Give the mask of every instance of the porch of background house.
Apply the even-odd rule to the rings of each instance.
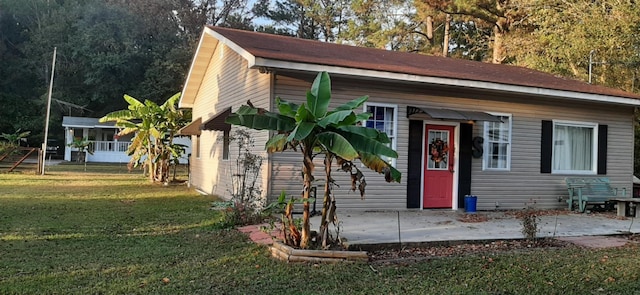
[[[131,135],[124,137],[116,137],[118,130],[117,128],[95,128],[65,127],[65,143],[67,146],[64,159],[67,161],[74,161],[78,158],[79,149],[68,146],[75,140],[82,139],[88,139],[93,154],[87,153],[87,162],[98,162],[127,163],[130,159],[126,152],[130,145]]]

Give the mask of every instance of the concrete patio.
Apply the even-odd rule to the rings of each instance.
[[[507,239],[519,239],[523,238],[521,221],[514,211],[506,212],[481,212],[475,213],[483,220],[485,216],[487,221],[477,222],[464,222],[460,220],[466,216],[463,212],[448,210],[425,210],[423,211],[389,211],[361,212],[339,211],[338,216],[341,222],[340,235],[347,244],[354,245],[433,242],[448,241],[461,241]],[[537,237],[572,237],[613,235],[640,232],[640,221],[630,217],[623,218],[615,216],[615,212],[587,214],[572,213],[563,211],[552,211],[539,218],[538,226],[539,232]],[[320,216],[315,216],[311,218],[312,229],[316,229],[320,222]]]

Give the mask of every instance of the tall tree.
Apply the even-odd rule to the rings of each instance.
[[[529,11],[530,17],[529,22],[535,24],[535,29],[531,29],[531,25],[518,27],[506,42],[510,51],[516,58],[514,62],[520,65],[587,81],[589,70],[589,58],[592,57],[593,83],[614,87],[636,92],[638,85],[638,74],[637,69],[640,64],[640,7],[631,1],[573,1],[550,1],[544,5],[530,6]]]
[[[307,15],[308,8],[301,1],[295,0],[277,0],[273,3],[267,0],[261,0],[256,5],[254,9],[257,16],[271,21],[269,24],[257,26],[257,31],[276,34],[299,37],[298,38],[319,40],[320,36],[320,26],[316,21]]]
[[[0,74],[3,78],[0,82],[0,132],[9,132],[19,128],[33,131],[32,144],[38,144],[43,134],[45,104],[53,47],[58,48],[53,98],[85,107],[93,112],[90,116],[98,116],[127,106],[120,98],[123,92],[137,96],[147,95],[154,98],[168,97],[180,89],[204,25],[246,26],[252,17],[245,15],[247,2],[240,0],[225,1],[203,0],[146,0],[136,1],[114,0],[30,0],[26,1],[0,0]],[[61,113],[54,105],[51,115],[50,133],[55,137],[62,137],[61,117],[70,113]]]
[[[451,0],[447,1],[435,0],[416,0],[435,9],[447,14],[454,16],[459,16],[463,22],[473,21],[475,26],[484,24],[492,27],[492,41],[491,43],[492,51],[491,63],[503,63],[507,58],[504,43],[505,36],[509,33],[515,23],[516,24],[526,17],[521,8],[520,0]]]
[[[347,21],[347,27],[340,35],[341,42],[361,46],[403,51],[422,51],[421,48],[428,42],[427,33],[423,32],[422,24],[415,21],[415,11],[410,1],[394,0],[377,1],[369,0],[353,0],[350,6],[350,17]]]

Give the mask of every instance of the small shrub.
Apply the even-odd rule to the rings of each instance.
[[[261,212],[264,202],[261,197],[262,191],[259,184],[259,176],[263,160],[261,156],[253,153],[254,139],[248,131],[243,129],[237,129],[230,138],[231,142],[235,142],[238,149],[238,155],[231,175],[232,187],[228,190],[231,196],[231,205],[223,210],[223,216],[218,227],[226,228],[243,225],[261,223],[264,219],[264,214]]]
[[[522,233],[526,239],[531,240],[536,239],[538,231],[539,231],[538,226],[539,218],[536,211],[530,208],[525,210],[525,212],[521,215]]]

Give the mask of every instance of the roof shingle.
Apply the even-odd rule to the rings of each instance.
[[[223,36],[256,57],[268,59],[292,62],[388,72],[422,76],[488,82],[509,85],[533,87],[584,93],[639,99],[640,95],[616,89],[596,85],[592,85],[585,82],[557,76],[539,71],[522,67],[510,65],[485,63],[467,60],[427,55],[345,45],[240,30],[217,27],[208,27],[212,30]]]

